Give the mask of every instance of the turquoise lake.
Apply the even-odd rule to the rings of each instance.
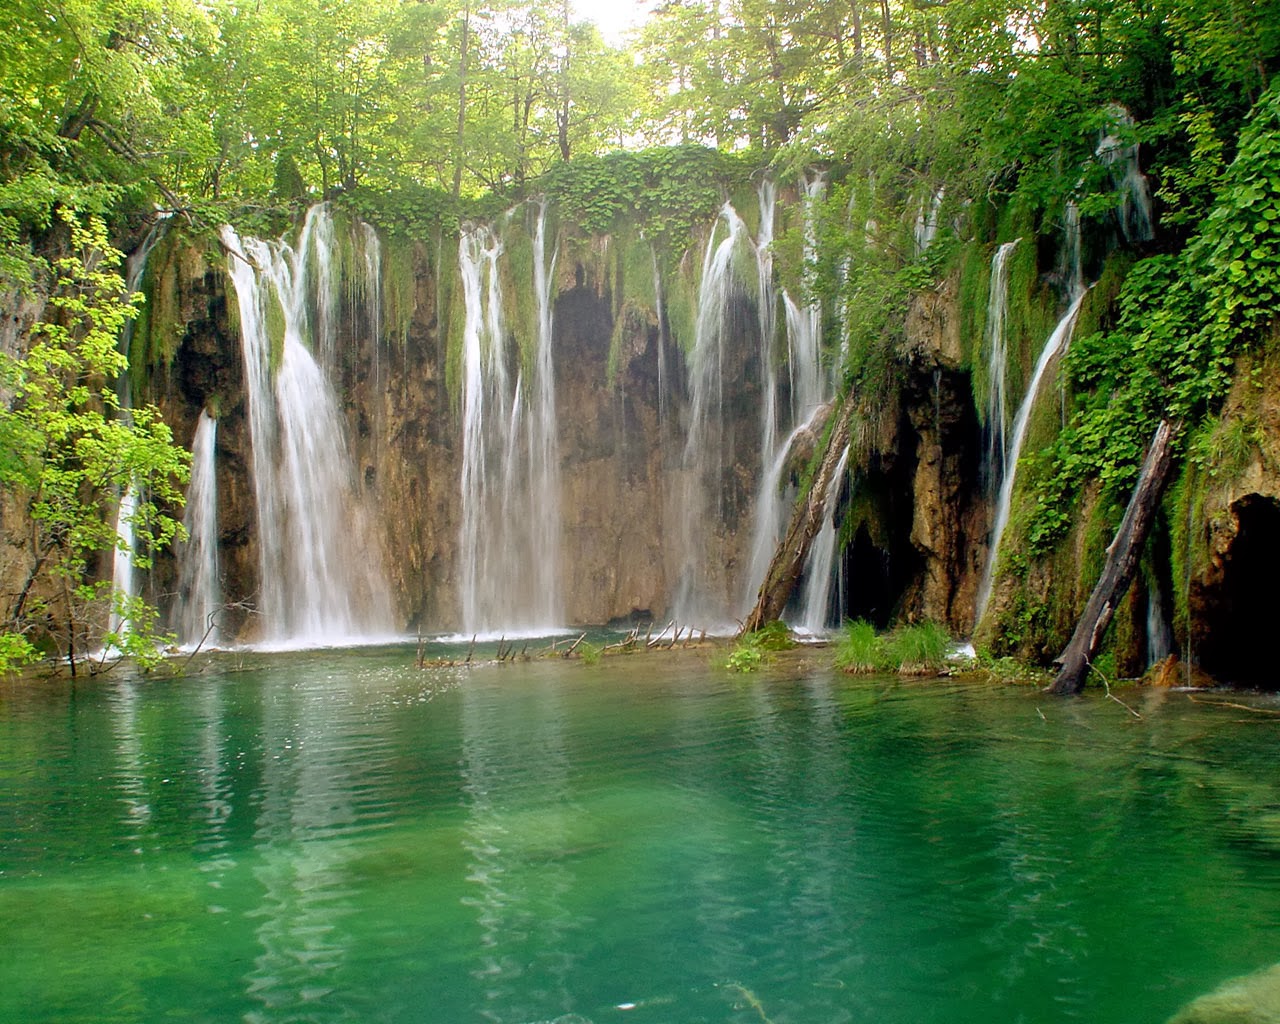
[[[1100,693],[1063,701],[1027,688],[958,681],[847,677],[826,669],[823,651],[749,677],[727,675],[699,652],[609,658],[595,666],[564,660],[417,670],[412,647],[235,657],[183,678],[0,682],[0,1022],[480,1022],[808,1024],[876,1022],[1161,1024],[1183,1004],[1231,977],[1280,963],[1280,705],[1273,697],[1126,690],[1138,718]]]

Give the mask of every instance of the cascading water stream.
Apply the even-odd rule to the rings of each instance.
[[[129,630],[127,616],[120,613],[138,593],[134,559],[136,539],[134,521],[139,496],[131,483],[123,490],[117,510],[116,529],[116,545],[113,557],[112,606],[109,612],[108,630],[118,635]],[[158,217],[145,236],[140,246],[126,261],[125,292],[131,296],[139,291],[150,254],[163,235],[168,223],[168,213]],[[132,397],[131,378],[127,369],[116,382],[122,418],[131,423]],[[128,319],[122,329],[119,346],[121,352],[128,358],[134,329],[134,320]]]
[[[745,615],[753,605],[783,531],[791,502],[779,488],[788,453],[797,435],[809,426],[826,397],[820,361],[821,311],[816,301],[801,307],[785,289],[782,293],[788,348],[789,414],[790,438],[780,447],[776,444],[778,407],[776,374],[771,368],[764,376],[765,398],[761,481],[756,493],[752,547],[741,613]],[[774,331],[772,260],[767,254],[773,235],[774,193],[761,189],[762,228],[756,243],[760,294],[770,296],[770,314],[761,313],[761,331]],[[803,180],[805,228],[805,264],[810,265],[816,252],[816,232],[813,206],[825,190],[825,176],[818,174]],[[761,357],[770,368],[775,361],[771,344],[762,344]]]
[[[851,446],[845,445],[824,497],[824,516],[823,525],[812,543],[806,564],[804,589],[798,624],[805,632],[817,636],[827,629],[831,587],[834,571],[837,535],[835,516],[840,491],[843,485]]]
[[[252,238],[240,239],[229,226],[222,231],[240,316],[257,514],[261,629],[263,640],[269,644],[322,645],[363,640],[389,633],[392,609],[382,570],[381,554],[358,493],[336,397],[327,373],[313,356],[307,340],[321,351],[330,346],[325,334],[336,321],[331,303],[332,231],[326,206],[310,210],[296,249],[284,242],[271,244]],[[330,312],[316,316],[317,338],[309,311],[328,307]],[[282,324],[282,337],[271,335],[271,324]],[[315,282],[331,282],[317,292]]]
[[[134,523],[137,507],[137,492],[131,483],[123,492],[118,506],[116,524],[116,544],[113,557],[112,606],[109,615],[108,630],[118,636],[125,634],[129,629],[127,603],[137,595],[133,555],[136,541]]]
[[[188,537],[179,552],[179,595],[177,632],[183,646],[218,645],[222,640],[216,616],[222,606],[218,547],[216,457],[217,420],[202,409],[193,440],[191,474],[186,497],[184,524]]]
[[[1008,523],[1017,467],[1030,418],[1043,377],[1057,356],[1069,343],[1082,302],[1088,291],[1083,281],[1081,230],[1079,211],[1074,203],[1068,203],[1064,215],[1064,238],[1060,265],[1070,301],[1068,308],[1045,343],[1032,373],[1025,396],[1016,415],[1005,453],[989,541],[987,557],[975,607],[974,629],[980,624],[991,596],[1001,540]]]
[[[557,252],[548,253],[546,203],[539,204],[533,234],[533,282],[536,304],[535,347],[527,381],[507,334],[498,261],[505,250],[500,235],[488,226],[473,226],[461,233],[459,255],[465,314],[463,337],[463,440],[460,598],[463,630],[467,633],[535,634],[558,630],[563,615],[560,591],[560,485],[552,346],[553,317],[552,293]]]
[[[1082,289],[1076,296],[1046,342],[1033,371],[1025,397],[1015,418],[997,499],[986,564],[976,605],[975,626],[980,623],[991,595],[1000,543],[1008,521],[1017,466],[1029,421],[1042,380],[1049,366],[1069,342],[1081,304],[1087,292]]]
[[[1129,112],[1119,105],[1113,105],[1109,111],[1113,123],[1112,130],[1103,135],[1094,153],[1110,171],[1113,187],[1120,198],[1120,206],[1116,212],[1121,232],[1126,242],[1130,243],[1150,241],[1154,235],[1154,217],[1150,185],[1139,165],[1137,144],[1123,141],[1123,135],[1132,132],[1134,121]]]
[[[989,492],[997,493],[1008,457],[1007,443],[1009,426],[1007,392],[1007,374],[1008,356],[1007,343],[1009,262],[1019,239],[1000,245],[992,259],[985,337],[985,347],[988,389],[986,408],[987,443],[984,476]]]
[[[914,241],[917,256],[923,254],[932,244],[936,238],[939,224],[939,217],[945,194],[945,186],[939,188],[931,195],[927,212],[925,208],[925,201],[921,199],[914,228]]]
[[[689,426],[683,456],[684,488],[679,509],[681,564],[673,606],[676,621],[726,626],[732,616],[726,599],[714,593],[705,576],[708,537],[724,519],[724,372],[729,333],[728,311],[735,294],[742,289],[734,274],[734,255],[751,243],[746,226],[731,204],[724,204],[704,256],[698,303],[694,348],[689,357],[689,387],[691,395]],[[727,232],[721,237],[718,229],[722,222]]]

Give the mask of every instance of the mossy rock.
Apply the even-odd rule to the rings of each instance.
[[[1212,992],[1196,999],[1170,1018],[1167,1024],[1280,1024],[1280,964],[1250,975],[1228,981]]]

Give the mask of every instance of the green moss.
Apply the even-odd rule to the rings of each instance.
[[[663,268],[662,282],[667,319],[671,336],[686,354],[691,353],[696,343],[697,327],[697,289],[701,266],[691,246],[683,255],[669,266]]]
[[[987,373],[988,361],[984,356],[984,342],[987,325],[991,278],[991,253],[987,247],[976,242],[971,242],[958,248],[954,259],[957,282],[957,298],[963,366],[972,369],[971,377],[975,407],[980,418],[986,418],[987,398],[992,386]]]
[[[382,265],[383,301],[383,334],[390,342],[404,346],[407,342],[410,325],[417,309],[416,244],[401,236],[393,235],[384,243]]]
[[[527,372],[536,361],[538,338],[537,298],[534,286],[534,241],[521,218],[513,218],[503,232],[503,253],[498,262],[506,326],[516,341],[522,367]]]
[[[1008,264],[1009,282],[1007,340],[1010,366],[1009,381],[1016,395],[1025,391],[1031,371],[1060,316],[1056,296],[1042,280],[1037,259],[1037,247],[1029,237],[1026,243],[1016,246]]]
[[[134,395],[147,394],[147,386],[153,374],[171,365],[185,334],[186,324],[181,305],[181,289],[185,275],[184,268],[197,254],[186,235],[182,231],[170,230],[156,244],[149,255],[139,288],[144,297],[130,335],[128,353],[130,382]]]
[[[1185,637],[1189,621],[1189,598],[1190,580],[1205,569],[1208,563],[1208,531],[1204,513],[1209,474],[1196,459],[1186,459],[1180,474],[1168,491],[1164,504],[1170,527],[1171,551],[1171,570],[1174,583],[1174,627]],[[1206,425],[1192,435],[1190,445],[1195,446],[1198,434],[1212,428]]]

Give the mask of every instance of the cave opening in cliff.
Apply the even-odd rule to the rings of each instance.
[[[1280,673],[1273,636],[1277,586],[1280,579],[1280,505],[1275,500],[1252,494],[1236,503],[1232,510],[1239,528],[1224,558],[1221,578],[1217,586],[1205,596],[1203,617],[1199,632],[1199,658],[1202,669],[1221,681],[1280,690]]]
[[[844,553],[846,588],[844,615],[849,620],[863,619],[883,630],[892,622],[903,587],[902,572],[891,552],[877,544],[865,523],[860,525]]]

